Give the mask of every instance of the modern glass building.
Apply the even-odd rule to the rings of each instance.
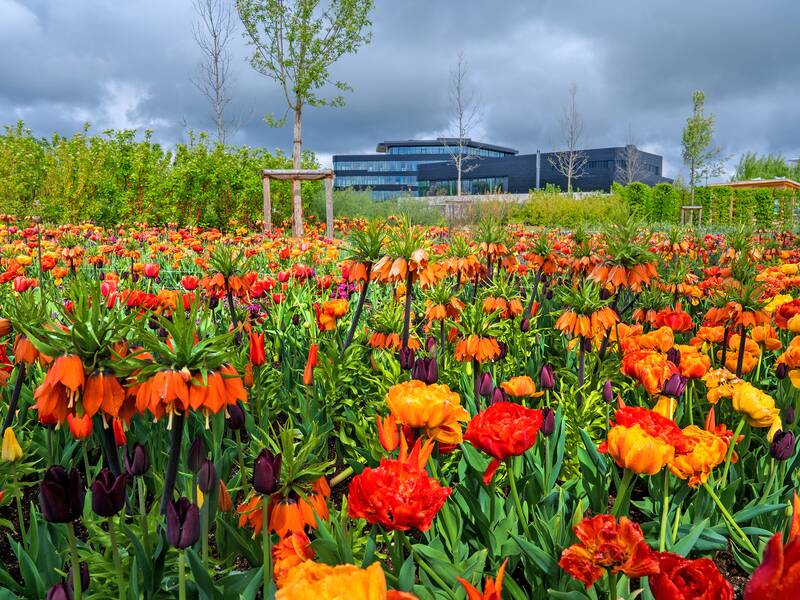
[[[462,171],[462,194],[509,193],[526,193],[534,189],[553,186],[565,191],[567,186],[566,177],[554,167],[556,152],[508,156],[500,158],[486,158],[479,161],[466,173]],[[577,176],[573,176],[572,185],[574,191],[609,191],[614,182],[619,182],[626,167],[626,160],[636,152],[636,179],[648,185],[673,181],[663,177],[661,156],[632,148],[613,147],[581,150],[586,159]],[[417,173],[417,188],[419,196],[436,195],[455,195],[457,171],[452,163],[421,164]]]
[[[356,155],[333,155],[333,168],[335,173],[334,186],[339,189],[348,188],[359,190],[371,190],[373,200],[385,200],[400,196],[412,196],[421,195],[418,184],[418,170],[420,166],[437,164],[447,167],[455,168],[451,157],[459,152],[459,140],[455,138],[439,138],[432,140],[385,141],[377,145],[376,154]],[[516,156],[518,150],[465,139],[461,143],[462,155],[475,157],[476,162],[488,159],[499,159]],[[481,185],[476,183],[476,189]]]

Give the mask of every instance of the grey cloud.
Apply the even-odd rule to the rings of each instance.
[[[732,156],[748,150],[800,155],[800,43],[796,34],[800,5],[790,0],[757,3],[740,0],[641,2],[635,0],[595,1],[377,0],[372,44],[334,66],[333,75],[354,86],[343,109],[309,108],[304,119],[304,144],[322,155],[373,150],[377,140],[443,133],[448,127],[447,82],[458,50],[462,48],[470,65],[470,82],[483,104],[483,120],[477,132],[486,140],[528,151],[552,149],[559,141],[558,120],[570,83],[577,83],[577,102],[585,123],[584,144],[592,147],[624,144],[629,127],[640,146],[664,154],[669,176],[680,172],[680,136],[693,89],[705,89],[708,109],[717,115],[716,143]],[[193,10],[190,0],[115,2],[100,0],[0,0],[0,124],[23,118],[38,135],[73,132],[88,118],[99,127],[152,127],[165,144],[185,138],[185,128],[209,129],[208,106],[189,80],[200,57],[191,34]],[[238,33],[233,44],[233,111],[243,118],[235,143],[288,148],[291,132],[267,128],[261,117],[268,112],[283,114],[282,96],[271,81],[254,72],[245,61],[250,51]]]

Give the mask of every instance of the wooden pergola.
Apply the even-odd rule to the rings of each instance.
[[[267,169],[262,171],[263,195],[263,217],[264,231],[269,233],[272,229],[270,184],[271,180],[308,181],[324,180],[325,186],[326,230],[327,237],[332,239],[334,235],[333,216],[333,187],[334,173],[332,169],[313,170],[309,169],[289,169],[283,170]],[[302,214],[293,216],[295,218],[302,218]]]

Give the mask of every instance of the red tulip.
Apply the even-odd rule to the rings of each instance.
[[[158,277],[160,270],[159,265],[153,262],[144,264],[144,275],[149,278],[154,278]]]
[[[264,341],[265,333],[251,332],[249,336],[250,348],[249,358],[252,365],[257,366],[263,365],[265,362],[265,350]]]
[[[722,575],[713,561],[707,558],[702,558],[691,560],[672,553],[657,553],[661,573],[649,576],[649,584],[655,600],[733,600],[733,587]]]

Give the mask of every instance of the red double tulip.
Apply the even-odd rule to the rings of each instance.
[[[484,483],[488,485],[502,460],[508,457],[522,454],[534,445],[543,420],[542,411],[531,409],[514,403],[501,401],[491,405],[484,411],[474,416],[467,426],[464,439],[493,458],[483,476]]]
[[[713,561],[707,558],[702,558],[691,560],[672,553],[663,552],[656,554],[659,561],[660,573],[649,576],[649,585],[655,600],[733,600],[733,587],[722,575]]]

